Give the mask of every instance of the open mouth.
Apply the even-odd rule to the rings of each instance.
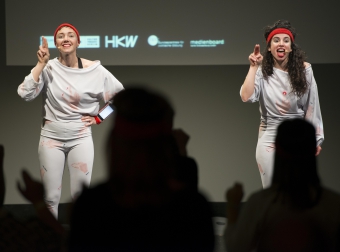
[[[285,50],[283,49],[278,49],[277,51],[277,55],[280,57],[284,57],[285,55]]]

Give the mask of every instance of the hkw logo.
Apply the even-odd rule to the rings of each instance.
[[[128,48],[129,47],[133,48],[135,45],[138,38],[138,36],[121,36],[123,37],[116,36],[112,36],[112,40],[109,40],[107,35],[106,37],[105,35],[105,48],[108,48],[109,44],[112,44],[112,48],[124,47]]]

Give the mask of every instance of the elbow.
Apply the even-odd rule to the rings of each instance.
[[[244,102],[247,102],[249,100],[250,96],[248,96],[244,89],[243,84],[240,91],[241,100]]]
[[[34,100],[29,97],[22,97],[23,100],[27,102],[31,101]]]
[[[26,97],[22,98],[25,100],[23,101],[29,102],[33,100],[33,99]]]
[[[18,90],[18,94],[20,97],[21,98],[25,100],[27,99],[23,93]]]
[[[21,98],[25,101],[28,102],[29,101],[31,101],[35,98],[30,97],[32,96],[25,95],[18,93]]]
[[[241,99],[243,102],[247,102],[249,99],[249,97],[243,94],[241,94]]]

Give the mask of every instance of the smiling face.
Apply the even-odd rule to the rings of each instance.
[[[288,60],[289,53],[292,51],[291,46],[291,40],[289,36],[290,35],[285,34],[281,33],[283,34],[275,34],[271,40],[270,45],[268,49],[268,51],[270,51],[273,56],[275,60],[275,62],[279,63],[279,64]]]
[[[66,27],[62,27],[57,33],[56,38],[56,46],[62,54],[63,53],[70,53],[75,52],[78,46],[79,46],[78,39],[76,33],[72,28],[68,27],[64,26]]]

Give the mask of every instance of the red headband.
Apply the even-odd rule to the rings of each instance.
[[[56,45],[56,36],[58,32],[61,28],[67,26],[65,27],[69,27],[74,30],[77,36],[78,42],[79,44],[80,42],[80,38],[78,30],[72,25],[68,23],[64,23],[60,25],[59,25],[55,31],[54,34],[54,42]]]
[[[283,28],[276,28],[278,29],[274,29],[268,36],[266,42],[267,40],[267,44],[268,44],[274,35],[279,34],[285,34],[289,35],[290,38],[292,42],[294,42],[294,38],[293,35],[290,30]]]

